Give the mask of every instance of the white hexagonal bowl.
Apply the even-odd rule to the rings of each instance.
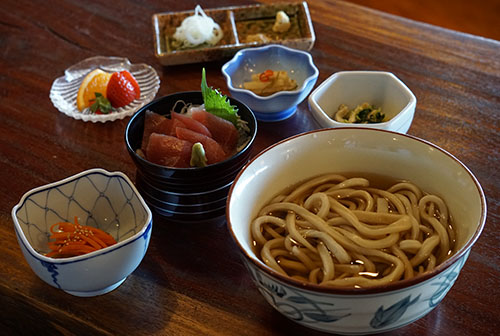
[[[317,87],[311,94],[308,99],[311,112],[317,122],[324,128],[349,127],[358,127],[388,130],[401,133],[406,133],[410,127],[413,119],[417,100],[413,93],[403,82],[390,72],[376,71],[342,71],[332,75]],[[381,107],[383,112],[389,120],[381,123],[363,124],[344,123],[335,121],[332,117],[342,103],[353,109],[366,101],[374,106]]]

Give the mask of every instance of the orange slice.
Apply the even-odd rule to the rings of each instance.
[[[95,99],[95,92],[101,93],[106,98],[106,91],[107,87],[111,74],[103,71],[99,69],[96,69],[86,75],[81,84],[78,91],[77,98],[77,108],[81,111],[91,105],[91,101]]]

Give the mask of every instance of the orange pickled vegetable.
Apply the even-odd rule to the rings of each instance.
[[[54,223],[50,228],[51,236],[48,245],[51,250],[46,256],[56,258],[63,258],[76,256],[88,253],[116,244],[116,240],[109,234],[100,229],[88,226],[83,226],[79,224],[76,215],[75,218],[75,223],[65,222]]]

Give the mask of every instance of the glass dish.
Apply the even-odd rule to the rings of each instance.
[[[106,122],[124,118],[132,115],[140,108],[152,100],[158,91],[160,85],[160,81],[157,72],[150,66],[146,64],[131,64],[128,58],[96,56],[84,60],[72,66],[65,70],[64,76],[57,78],[53,83],[50,92],[50,98],[54,106],[61,112],[77,120],[96,122]],[[87,74],[96,69],[100,69],[107,72],[113,72],[127,70],[135,77],[139,85],[141,92],[141,97],[126,106],[113,110],[113,112],[108,114],[93,114],[88,107],[80,112],[76,105],[76,99],[79,87],[84,78]]]

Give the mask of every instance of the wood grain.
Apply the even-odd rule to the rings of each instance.
[[[149,250],[139,268],[116,290],[103,296],[85,299],[73,297],[42,282],[31,270],[22,255],[16,240],[10,211],[26,191],[94,167],[122,171],[134,180],[135,168],[125,149],[123,137],[128,119],[104,124],[85,123],[65,116],[53,107],[49,98],[50,85],[68,67],[92,55],[125,56],[133,63],[148,63],[156,69],[161,79],[160,96],[178,91],[195,90],[199,87],[201,67],[206,67],[210,85],[228,92],[220,70],[225,60],[204,64],[161,67],[154,57],[151,15],[158,12],[193,9],[197,1],[46,1],[8,0],[0,2],[0,104],[0,284],[0,334],[105,335],[278,335],[319,334],[287,320],[266,303],[251,281],[222,220],[205,225],[176,225],[156,216]],[[335,72],[343,70],[390,70],[408,85],[418,99],[415,119],[408,133],[432,142],[453,154],[471,169],[483,186],[488,202],[487,224],[456,283],[443,302],[424,318],[389,335],[493,335],[500,329],[500,321],[495,308],[500,297],[499,222],[500,179],[499,175],[500,43],[408,20],[335,0],[322,0],[309,3],[317,40],[311,53],[320,71],[318,84]],[[253,153],[289,136],[318,127],[309,113],[306,101],[292,118],[278,123],[259,123],[259,132]],[[235,0],[219,1],[211,0],[203,3],[204,8],[246,4],[250,2]]]
[[[405,1],[391,0],[345,0],[353,3],[410,19],[423,22],[450,29],[491,39],[500,40],[500,29],[498,29],[497,16],[500,11],[500,1],[496,0],[483,0],[478,2],[463,0],[442,0],[438,1],[430,0],[409,0]]]

